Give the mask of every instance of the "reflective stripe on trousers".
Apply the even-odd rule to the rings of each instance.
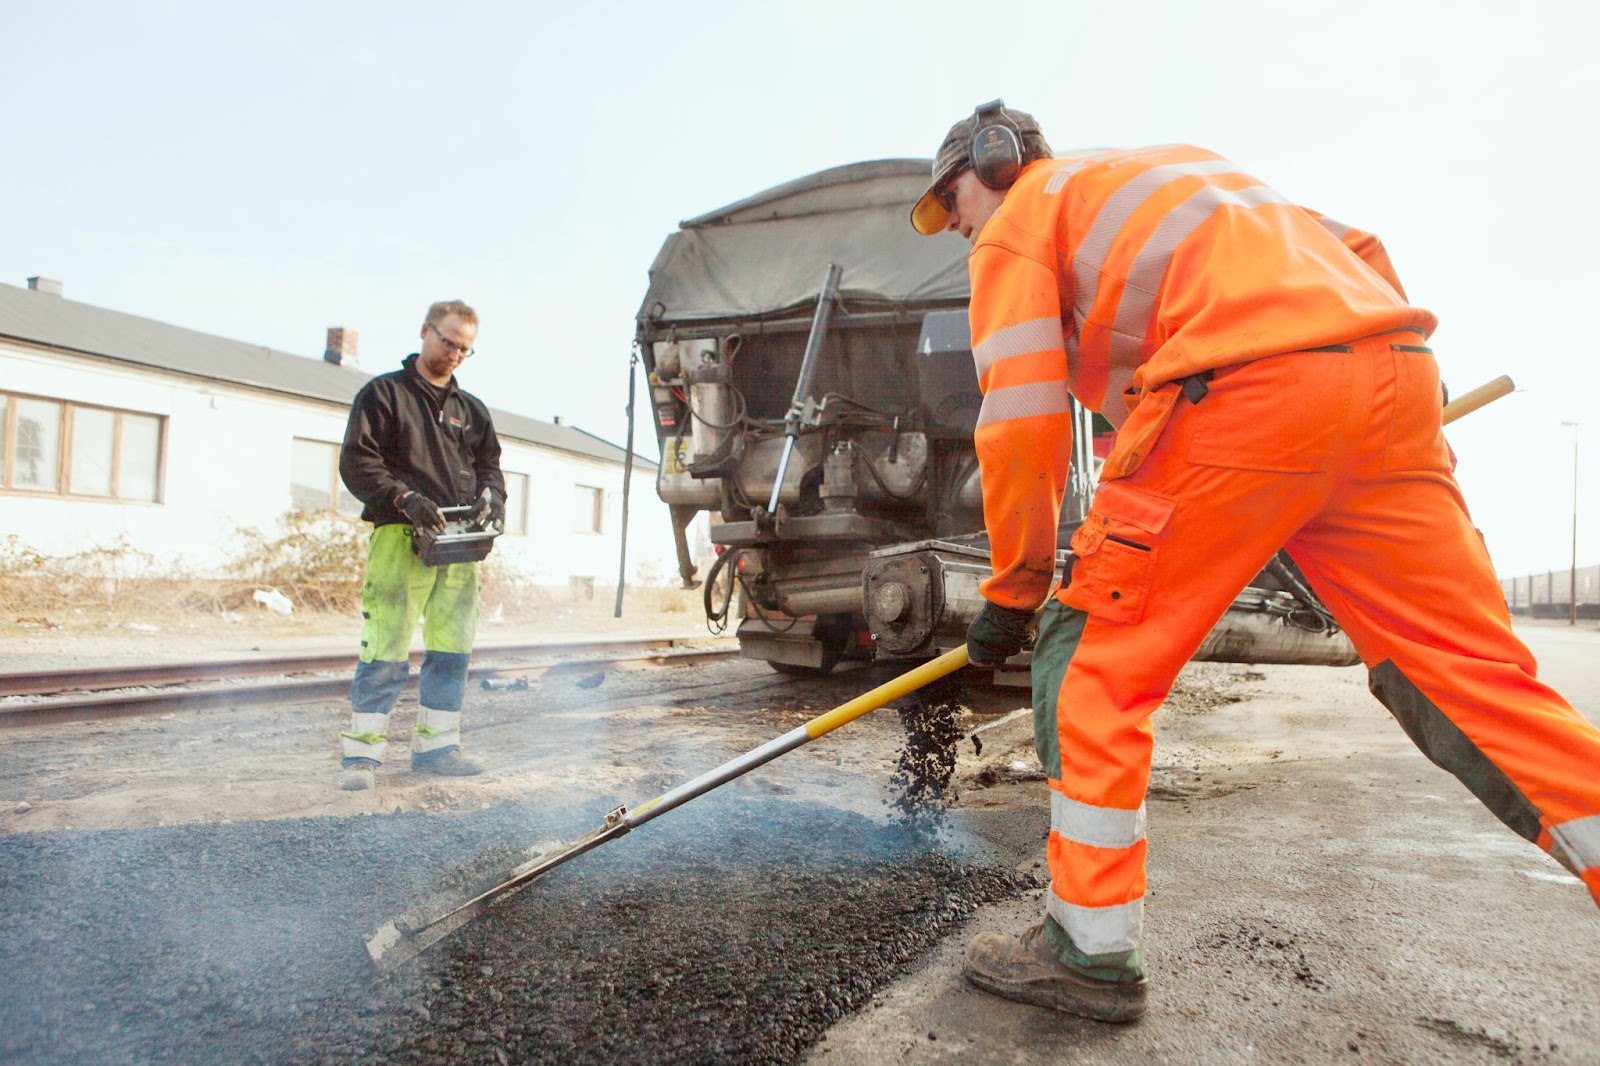
[[[365,713],[353,711],[351,729],[341,734],[342,757],[347,761],[362,759],[381,764],[387,746],[387,730],[389,718],[388,713]]]
[[[413,734],[412,752],[418,754],[460,747],[460,725],[461,715],[459,711],[443,711],[422,706]]]
[[[1146,810],[1142,804],[1137,810],[1098,807],[1069,798],[1054,780],[1051,793],[1051,833],[1047,848],[1052,867],[1075,871],[1074,885],[1064,887],[1068,896],[1091,902],[1074,903],[1053,891],[1047,898],[1047,911],[1086,955],[1093,957],[1130,953],[1138,947],[1142,937],[1144,878],[1135,878],[1138,897],[1119,902],[1123,880],[1114,876],[1118,867],[1132,860],[1144,859]],[[1114,875],[1109,878],[1098,876],[1107,870]]]
[[[1568,868],[1581,877],[1592,879],[1600,869],[1600,814],[1572,819],[1550,827],[1550,834],[1558,847],[1550,849]]]

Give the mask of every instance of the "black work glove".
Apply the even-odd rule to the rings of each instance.
[[[505,502],[502,496],[490,486],[484,486],[470,515],[471,523],[483,529],[491,527],[503,530],[505,518]]]
[[[987,602],[969,626],[967,641],[970,661],[975,665],[986,666],[998,665],[1022,650],[1029,637],[1034,615],[1032,611],[1002,607],[992,602]]]
[[[446,527],[446,520],[439,506],[427,497],[411,489],[396,498],[395,504],[406,516],[415,528],[435,532],[443,531]]]

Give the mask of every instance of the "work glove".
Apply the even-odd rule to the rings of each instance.
[[[483,529],[492,527],[503,531],[505,519],[505,500],[493,487],[485,486],[478,497],[470,516],[471,523]]]
[[[413,490],[409,490],[396,498],[395,503],[415,528],[435,532],[443,531],[446,527],[446,520],[439,506],[427,497]]]
[[[1034,616],[1032,611],[1003,607],[987,601],[968,628],[967,645],[971,663],[982,666],[998,665],[1022,650],[1028,640]]]

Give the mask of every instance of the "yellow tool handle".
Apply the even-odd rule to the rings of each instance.
[[[803,726],[810,739],[815,739],[929,683],[947,675],[969,663],[968,647],[964,644],[811,720]]]
[[[1514,383],[1509,376],[1503,375],[1458,397],[1444,406],[1442,416],[1442,424],[1447,424],[1488,404],[1514,391]]]

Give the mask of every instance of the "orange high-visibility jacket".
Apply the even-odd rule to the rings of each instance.
[[[986,598],[1005,607],[1032,609],[1042,602],[1052,581],[1058,514],[1073,446],[1067,393],[1120,427],[1129,412],[1124,391],[1149,390],[1199,372],[1271,355],[1335,344],[1390,330],[1412,329],[1427,337],[1437,323],[1431,312],[1409,305],[1380,240],[1298,206],[1214,153],[1191,146],[1163,146],[1039,160],[1026,168],[974,244],[969,260],[972,296],[968,314],[983,405],[975,432],[994,573],[981,588]]]

